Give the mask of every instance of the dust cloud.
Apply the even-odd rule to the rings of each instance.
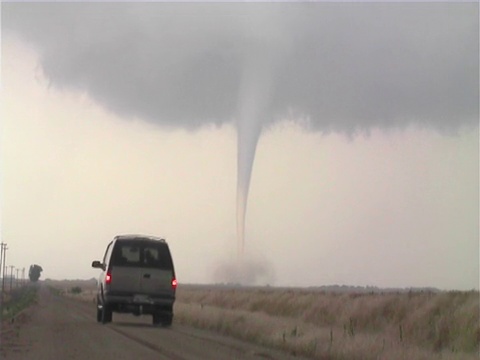
[[[218,261],[214,267],[213,274],[213,281],[218,284],[252,286],[274,285],[275,278],[273,265],[268,261],[264,259],[256,258],[246,255],[238,257],[236,260],[230,260],[226,259]]]

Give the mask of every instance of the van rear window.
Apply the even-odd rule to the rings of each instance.
[[[112,255],[112,265],[116,266],[139,267],[155,268],[171,270],[173,267],[171,256],[167,245],[162,243],[144,242],[136,240],[137,241],[118,241],[115,245]]]

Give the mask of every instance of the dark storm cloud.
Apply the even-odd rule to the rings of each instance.
[[[117,3],[63,3],[21,4],[7,3],[2,8],[2,29],[15,32],[38,49],[43,70],[53,86],[86,91],[107,108],[123,116],[135,116],[168,126],[196,127],[207,122],[221,123],[237,117],[244,105],[247,91],[270,92],[262,95],[261,113],[270,120],[295,115],[308,116],[314,129],[352,131],[359,128],[401,126],[414,122],[442,128],[455,128],[464,123],[477,124],[478,117],[478,4],[474,3],[387,3],[281,3],[245,4],[219,3],[197,4],[145,3],[139,4]]]

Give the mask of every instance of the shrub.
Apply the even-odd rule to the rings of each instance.
[[[82,291],[81,287],[77,286],[73,287],[72,287],[70,291],[73,294],[80,294]]]

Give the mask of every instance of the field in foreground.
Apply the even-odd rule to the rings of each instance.
[[[175,321],[181,323],[212,330],[270,347],[283,349],[291,353],[318,359],[478,359],[480,338],[479,309],[479,291],[461,292],[441,292],[421,291],[399,292],[341,292],[300,289],[253,288],[183,285],[178,288],[175,309]],[[94,282],[52,282],[53,286],[60,288],[67,295],[94,302]],[[75,295],[71,291],[75,286],[83,290]]]

